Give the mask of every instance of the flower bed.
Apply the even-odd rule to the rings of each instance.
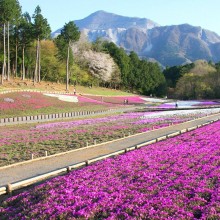
[[[9,126],[6,130],[5,127],[0,127],[0,166],[2,166],[30,159],[32,153],[36,157],[40,157],[45,155],[45,151],[48,151],[48,154],[53,154],[63,152],[74,149],[85,147],[87,141],[90,145],[94,143],[94,138],[98,144],[99,143],[121,138],[125,135],[138,133],[167,126],[172,123],[174,124],[183,122],[194,118],[202,116],[208,113],[210,114],[214,112],[214,110],[208,112],[196,111],[188,112],[183,115],[171,112],[169,115],[168,112],[147,113],[143,112],[139,113],[129,113],[118,115],[98,118],[75,120],[64,122],[60,122],[46,123],[34,125]]]
[[[95,110],[108,108],[113,106],[109,104],[103,103],[93,100],[79,96],[67,95],[60,95],[48,94],[51,96],[44,95],[43,93],[31,92],[16,92],[14,93],[0,94],[0,118],[8,117],[23,116],[29,115],[46,114],[66,112],[76,111],[83,110]],[[60,97],[62,100],[57,99]],[[69,102],[74,101],[76,102]]]
[[[33,219],[176,219],[180,220],[203,219],[220,219],[220,150],[219,146],[220,136],[220,121],[212,124],[167,140],[163,141],[123,155],[101,161],[82,169],[73,171],[67,175],[55,178],[28,191],[8,199],[0,210],[0,218],[7,219],[24,219],[28,218]]]
[[[178,107],[183,108],[189,108],[202,107],[219,106],[220,106],[220,103],[216,101],[196,101],[191,100],[187,101],[181,101],[165,103],[158,106],[156,107],[161,108],[176,108],[176,104],[178,104]]]
[[[146,103],[145,98],[144,98],[140,96],[114,96],[116,97],[112,96],[98,96],[86,95],[82,95],[85,97],[89,98],[106,103],[119,104],[125,104],[125,99],[126,101],[127,99],[127,103],[126,104],[142,104]]]

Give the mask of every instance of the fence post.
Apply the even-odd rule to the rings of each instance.
[[[68,174],[71,170],[71,167],[69,165],[67,168],[67,169]]]
[[[6,187],[6,190],[7,194],[11,195],[12,193],[12,186],[9,182]]]

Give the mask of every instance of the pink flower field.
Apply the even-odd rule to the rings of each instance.
[[[101,161],[84,168],[70,172],[68,175],[57,177],[21,194],[17,195],[6,200],[0,209],[0,219],[115,219],[148,219],[159,220],[163,219],[182,220],[193,220],[197,219],[208,220],[215,220],[220,219],[220,149],[219,145],[220,139],[220,122],[216,122],[212,124],[161,142],[156,143],[128,153],[112,158]]]
[[[94,110],[103,109],[111,107],[111,104],[102,103],[99,101],[91,99],[85,97],[77,96],[78,102],[74,102],[76,103],[62,101],[55,97],[51,97],[47,96],[42,93],[32,92],[13,92],[15,93],[0,94],[0,118],[27,115],[46,114],[62,112],[67,112],[83,110]]]
[[[124,137],[124,135],[133,134],[168,126],[172,123],[175,124],[190,120],[196,117],[201,117],[205,113],[191,113],[183,115],[177,115],[172,113],[169,115],[164,114],[163,116],[157,115],[157,113],[152,113],[139,112],[135,113],[128,113],[119,115],[100,117],[102,118],[94,118],[68,121],[64,122],[55,122],[32,125],[9,126],[6,130],[5,127],[0,127],[0,166],[2,166],[30,159],[32,153],[35,158],[45,156],[45,151],[48,151],[49,155],[83,147],[85,147],[87,141],[90,145],[94,143],[94,139],[96,139],[97,143],[100,143]]]
[[[124,100],[128,100],[128,104],[144,104],[146,102],[142,97],[137,95],[138,96],[114,96],[116,97],[112,96],[103,96],[87,95],[82,95],[85,97],[93,99],[93,100],[102,101],[105,103],[120,104],[124,104]]]

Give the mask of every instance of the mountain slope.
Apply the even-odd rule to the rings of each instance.
[[[220,36],[213,32],[187,24],[167,26],[159,26],[157,23],[145,18],[135,18],[127,17],[105,12],[106,11],[98,11],[83,19],[75,21],[76,25],[80,28],[81,32],[85,34],[91,42],[100,37],[113,42],[127,51],[135,51],[141,58],[156,60],[164,66],[168,66],[179,65],[192,62],[199,59],[211,60],[217,63],[220,59]],[[53,37],[59,34],[61,29],[60,29],[53,33]]]
[[[157,27],[153,29],[149,34],[150,41],[147,43],[151,45],[151,50],[146,52],[144,51],[144,47],[142,56],[151,57],[157,60],[164,65],[169,65],[169,66],[192,62],[199,59],[211,60],[216,61],[220,59],[217,54],[218,49],[215,56],[212,50],[213,45],[220,41],[220,37],[214,33],[210,32],[211,31],[204,30],[200,27],[196,27],[186,24],[181,25],[177,25],[161,27]]]

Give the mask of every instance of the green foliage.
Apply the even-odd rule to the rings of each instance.
[[[103,50],[110,54],[110,55],[114,60],[118,66],[120,70],[121,74],[121,76],[122,86],[126,88],[128,87],[127,80],[128,80],[129,68],[129,64],[130,60],[126,53],[125,52],[122,48],[118,48],[114,43],[110,42],[103,42]]]
[[[72,50],[70,53],[70,48],[72,43],[78,41],[80,37],[80,32],[78,28],[73,21],[68,22],[70,23],[65,24],[62,30],[61,29],[61,33],[55,41],[56,44],[58,48],[58,57],[62,60],[66,59],[66,90],[70,89],[69,88],[69,82],[70,80],[69,75],[70,67],[72,64],[73,59],[73,55]]]
[[[23,47],[27,47],[33,40],[33,24],[32,26],[30,15],[28,13],[24,13],[21,18],[20,21],[20,25],[19,23],[18,28],[17,35],[20,43]]]
[[[46,41],[42,41],[41,46],[42,60],[41,64],[42,74],[42,80],[52,81],[56,82],[60,82],[64,81],[65,71],[65,64],[60,63],[56,57],[57,49],[55,46],[54,42],[49,40],[44,40]]]
[[[104,40],[103,42],[102,38],[97,38],[96,41],[92,42],[92,50],[98,52],[104,52],[108,53],[108,51],[104,46]]]
[[[61,31],[61,35],[65,43],[68,44],[78,41],[80,37],[80,32],[78,28],[73,21],[68,22],[70,23],[65,24],[62,30]]]
[[[213,64],[212,62],[208,62],[203,60],[198,60],[193,63],[182,66],[176,66],[164,69],[164,73],[169,89],[172,92],[168,95],[181,99],[195,99],[220,98],[220,63]]]
[[[87,86],[90,81],[91,83],[91,77],[88,73],[88,72],[84,70],[77,65],[75,63],[75,66],[74,64],[70,70],[70,81],[72,85],[82,85]]]
[[[189,64],[179,66],[167,67],[163,72],[163,73],[165,77],[167,82],[167,86],[170,87],[174,88],[175,87],[177,82],[184,74],[189,73],[192,68],[194,68],[195,64],[193,63]]]
[[[217,72],[212,72],[208,74],[204,75],[198,75],[191,73],[190,74],[186,74],[182,77],[179,80],[176,86],[176,89],[175,94],[177,98],[189,100],[187,99],[206,99],[215,98],[219,99],[220,97],[220,71],[215,71]]]
[[[140,93],[146,95],[152,94],[161,96],[166,93],[166,84],[165,79],[157,63],[152,63],[144,60],[140,60],[135,52],[130,52],[129,57],[122,48],[118,48],[114,43],[110,42],[103,42],[103,50],[108,52],[113,58],[120,70],[121,76],[121,86],[127,90]]]
[[[66,61],[67,57],[67,53],[68,43],[67,45],[64,39],[63,35],[58,35],[57,38],[54,39],[54,42],[55,44],[58,49],[58,51],[56,55],[59,60],[62,61]],[[70,63],[72,64],[73,59],[72,52],[70,55]]]
[[[212,64],[213,63],[208,62],[204,60],[198,60],[194,62],[194,66],[190,71],[189,69],[189,73],[193,73],[197,75],[202,75],[207,74],[211,72],[215,72],[216,69],[215,68]]]
[[[217,71],[220,71],[220,62],[219,62],[215,64],[215,67]]]
[[[46,17],[45,19],[41,13],[41,10],[39,6],[37,6],[34,13],[33,17],[34,21],[33,25],[34,27],[34,33],[33,31],[36,40],[39,39],[39,40],[48,39],[50,38],[51,30],[51,29],[48,23]]]
[[[21,8],[19,2],[20,1],[14,0],[0,0],[0,23],[12,22],[18,18],[20,16],[21,12]]]

